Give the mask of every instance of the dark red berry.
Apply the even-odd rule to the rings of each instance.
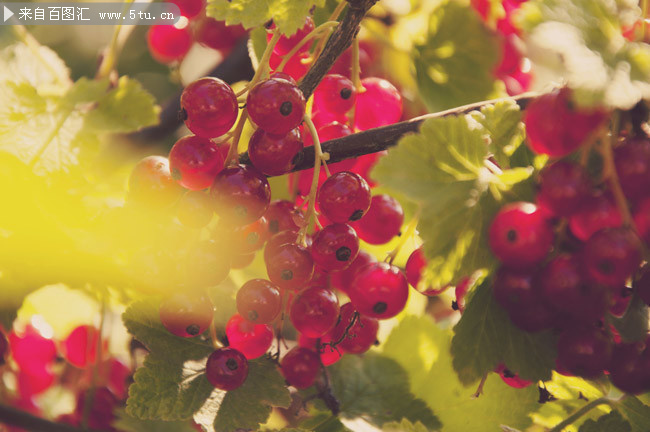
[[[390,196],[385,194],[380,194],[372,197],[371,203],[368,212],[358,221],[353,224],[359,238],[370,244],[376,245],[388,243],[394,237],[400,235],[401,228],[404,220],[404,214],[401,206],[397,200]]]
[[[218,146],[209,139],[196,136],[187,136],[178,140],[172,148],[169,154],[169,160],[172,177],[184,187],[191,190],[199,190],[208,188],[213,182],[216,176],[224,167],[224,160]]]
[[[279,287],[269,281],[262,279],[253,279],[248,281],[238,290],[236,298],[237,308],[240,315],[249,321],[258,324],[267,324],[274,320],[280,312],[282,307],[282,299]]]
[[[643,198],[637,205],[634,211],[633,216],[634,222],[639,236],[646,244],[650,244],[650,198]]]
[[[252,136],[249,143],[248,152],[251,162],[259,171],[268,176],[275,176],[285,174],[289,172],[300,162],[303,145],[301,134],[299,128],[295,128],[284,135],[271,135],[261,129],[257,129]]]
[[[357,255],[359,250],[359,240],[353,228],[346,224],[338,223],[326,226],[315,234],[311,248],[311,253],[315,264],[321,268],[328,271],[345,269],[353,262]]]
[[[348,267],[340,271],[334,271],[329,273],[332,286],[346,293],[353,281],[358,271],[368,265],[377,263],[377,260],[374,256],[363,250],[359,250],[357,256]]]
[[[563,369],[574,375],[589,379],[598,378],[609,364],[612,350],[612,343],[602,330],[597,328],[585,327],[575,327],[564,331],[560,336],[558,343],[558,352],[557,363]]]
[[[8,356],[9,352],[9,343],[4,333],[0,329],[0,366],[5,364],[7,356]]]
[[[304,225],[304,216],[291,201],[285,200],[277,200],[271,202],[265,214],[265,218],[268,220],[269,230],[271,234],[275,234],[287,230],[298,232],[300,228]]]
[[[385,319],[393,317],[403,310],[406,304],[409,293],[408,282],[398,267],[382,262],[369,265],[359,270],[351,286],[347,292],[355,308],[363,315],[380,319]]]
[[[623,285],[641,263],[640,243],[634,232],[628,228],[606,228],[592,235],[586,243],[583,253],[583,262],[588,276],[595,282],[614,287]]]
[[[191,294],[177,293],[162,302],[159,310],[160,320],[167,330],[177,336],[186,338],[198,336],[208,328],[213,318],[214,310],[212,303],[207,296],[195,293]]]
[[[588,197],[581,207],[569,218],[569,226],[571,231],[579,240],[586,241],[596,232],[605,228],[619,227],[622,223],[622,217],[611,195],[604,193],[595,193]]]
[[[321,287],[311,287],[301,292],[293,301],[290,310],[290,318],[296,330],[308,337],[315,338],[321,337],[331,330],[335,326],[339,316],[339,305],[337,297],[331,290]]]
[[[266,324],[256,324],[244,319],[240,314],[234,314],[229,320],[226,325],[225,331],[230,346],[243,354],[248,359],[254,359],[259,357],[266,353],[272,344],[274,334],[271,327]]]
[[[537,196],[539,205],[548,209],[556,215],[563,217],[569,216],[581,208],[584,202],[588,199],[591,188],[591,183],[585,171],[579,164],[569,161],[558,161],[544,168],[540,174],[539,181],[539,192]]]
[[[161,156],[150,156],[141,160],[134,168],[129,179],[129,199],[141,203],[158,207],[168,207],[178,200],[183,192],[182,188],[176,183],[172,177],[170,169],[169,160]]]
[[[266,266],[268,275],[270,280],[282,288],[295,291],[303,289],[312,277],[314,270],[314,263],[311,254],[305,247],[295,244],[288,243],[280,246],[275,249],[275,253],[266,260]]]
[[[644,302],[648,305],[650,305],[650,267],[644,266],[641,270],[638,278],[635,282],[633,286],[637,293]]]
[[[626,196],[630,199],[635,200],[650,194],[650,139],[647,137],[628,139],[622,144],[614,150],[614,157],[616,170],[620,184]]]
[[[314,110],[340,114],[345,114],[355,105],[356,97],[356,90],[352,82],[347,78],[338,74],[329,74],[324,77],[314,92]]]
[[[554,236],[553,231],[543,212],[533,204],[522,202],[505,205],[497,214],[493,220],[489,230],[489,243],[492,250],[499,260],[508,266],[519,267],[531,267],[543,260],[552,247]]]
[[[298,230],[284,230],[272,236],[267,242],[264,251],[264,260],[268,263],[270,258],[276,254],[279,247],[285,244],[292,243],[290,244],[296,243],[298,236]]]
[[[371,203],[370,190],[367,184],[363,178],[357,174],[347,171],[334,174],[325,181],[318,191],[317,200],[320,209],[327,218],[333,222],[344,223],[350,221],[356,221],[362,218],[369,208]]]
[[[358,92],[355,109],[355,128],[362,131],[395,123],[399,121],[402,115],[402,99],[398,90],[389,81],[379,78],[364,78],[361,82],[363,89]]]
[[[244,382],[248,375],[248,361],[244,355],[235,349],[227,347],[215,350],[208,358],[206,366],[206,377],[213,386],[219,389],[229,391],[240,387]]]
[[[301,389],[309,387],[313,384],[320,370],[321,366],[319,357],[316,352],[304,347],[293,347],[283,358],[281,362],[281,371],[287,382],[294,387]]]
[[[239,25],[231,26],[227,26],[224,21],[219,21],[204,16],[198,24],[195,31],[195,38],[197,42],[204,46],[217,50],[228,50],[233,47],[239,38],[246,34],[245,29]]]
[[[305,110],[305,100],[303,94],[297,86],[285,80],[272,78],[261,82],[251,89],[247,97],[247,108],[251,120],[262,129],[268,133],[278,135],[283,135],[296,128],[302,121]]]
[[[184,113],[186,126],[196,135],[206,138],[215,138],[223,135],[231,129],[237,119],[238,107],[236,95],[230,86],[222,80],[212,77],[205,77],[191,83],[185,88],[181,96],[181,108]]]
[[[94,429],[101,430],[113,430],[112,425],[116,418],[115,410],[119,405],[119,401],[111,392],[107,387],[100,387],[92,390],[92,398],[88,397],[89,390],[82,391],[78,394],[75,412],[78,418],[87,418],[87,426]],[[87,409],[86,405],[89,401],[93,401],[91,407]]]
[[[192,43],[192,38],[188,27],[182,28],[177,28],[171,25],[154,25],[149,28],[147,35],[147,41],[150,52],[153,58],[162,63],[170,63],[181,60],[188,52]]]
[[[210,190],[216,206],[217,214],[228,223],[238,226],[250,224],[262,217],[270,202],[271,192],[269,184],[266,178],[252,167],[237,165],[223,170],[218,174]]]
[[[356,311],[351,303],[347,303],[341,307],[340,318],[334,329],[330,332],[332,340],[336,341],[342,338],[347,328],[347,335],[337,347],[341,348],[346,352],[354,354],[360,354],[366,352],[376,343],[379,324],[377,319],[372,318],[358,314],[353,325],[348,329]]]
[[[180,198],[176,211],[176,214],[180,222],[186,227],[198,229],[205,227],[212,219],[214,212],[211,198],[205,191],[189,191]]]
[[[646,347],[644,349],[641,343],[623,343],[615,345],[612,352],[612,358],[608,369],[610,373],[610,379],[615,386],[626,393],[633,394],[638,394],[646,392],[650,389],[650,351],[646,344],[650,343],[650,339],[645,340]]]

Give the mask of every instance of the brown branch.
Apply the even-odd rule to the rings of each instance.
[[[377,0],[348,0],[349,6],[345,16],[339,25],[337,26],[322,52],[301,82],[299,86],[306,99],[310,97],[314,90],[341,54],[349,47],[359,31],[359,26],[367,11],[375,4]]]
[[[84,429],[65,424],[53,422],[33,415],[15,408],[0,404],[0,424],[15,426],[33,432],[101,432],[101,431],[90,429]]]
[[[436,113],[427,114],[413,119],[382,127],[371,129],[321,143],[322,151],[329,154],[328,164],[339,162],[344,160],[382,151],[396,145],[399,139],[406,134],[418,131],[422,122],[428,119],[463,114],[479,109],[484,106],[504,99],[498,99],[479,102]],[[303,149],[300,157],[300,161],[292,171],[299,171],[312,168],[314,164],[314,147],[310,146]],[[523,109],[536,94],[528,93],[511,98]],[[240,164],[251,164],[247,153],[242,153],[240,157]]]

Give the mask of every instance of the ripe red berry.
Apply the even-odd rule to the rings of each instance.
[[[356,221],[362,218],[369,208],[371,203],[370,190],[367,184],[363,178],[357,174],[347,171],[334,174],[325,181],[318,191],[317,200],[320,209],[327,218],[333,222],[344,223],[350,221]]]
[[[112,425],[116,418],[115,410],[119,405],[119,401],[111,392],[107,387],[100,387],[93,390],[93,398],[89,398],[87,393],[89,390],[83,391],[78,394],[75,412],[77,418],[83,418],[85,414],[87,417],[87,426],[94,429],[101,430],[112,430]],[[91,407],[87,408],[86,405],[89,401],[93,401]]]
[[[269,183],[265,177],[252,167],[237,165],[222,170],[217,176],[210,190],[210,194],[214,199],[218,215],[228,223],[238,226],[250,224],[262,217],[270,202],[271,194]]]
[[[99,332],[94,326],[83,325],[75,328],[67,337],[63,343],[63,353],[66,360],[76,367],[84,368],[90,364],[94,364],[96,360],[97,349],[99,340]]]
[[[359,238],[370,244],[376,245],[388,243],[394,237],[400,234],[404,218],[404,214],[401,206],[397,200],[386,194],[380,194],[372,197],[371,203],[368,212],[358,221],[352,224],[358,234]]]
[[[273,332],[270,326],[266,324],[256,324],[246,320],[240,314],[234,314],[229,320],[226,325],[225,331],[230,346],[243,354],[249,360],[257,358],[261,356],[267,352],[271,345],[273,340]]]
[[[379,319],[385,319],[393,317],[403,310],[406,304],[409,293],[408,284],[405,277],[398,268],[387,263],[382,262],[366,266],[358,272],[351,286],[348,290],[348,294],[354,307],[363,315]]]
[[[292,81],[297,81],[303,78],[308,71],[311,57],[308,52],[298,52],[291,57],[286,63],[281,73],[291,78]],[[274,71],[279,67],[284,57],[274,52],[273,52],[269,59],[269,65],[272,71]]]
[[[423,294],[429,296],[433,296],[438,295],[444,291],[447,287],[440,289],[429,288],[424,291],[419,291],[418,286],[424,269],[425,269],[427,262],[421,247],[412,252],[407,261],[405,268],[405,272],[408,283],[414,288]]]
[[[204,46],[217,50],[228,50],[233,47],[239,38],[246,34],[245,29],[239,25],[231,26],[227,26],[224,21],[219,21],[204,16],[198,24],[195,31],[195,38],[197,42]]]
[[[556,215],[563,217],[569,216],[581,208],[583,204],[589,197],[591,186],[590,181],[585,171],[579,164],[569,161],[558,161],[544,168],[540,174],[539,181],[539,192],[537,196],[539,205],[548,209]]]
[[[572,214],[569,220],[569,226],[571,231],[579,240],[586,241],[596,232],[604,228],[617,227],[622,224],[622,217],[611,195],[606,193],[596,193],[589,196],[580,208],[576,212]]]
[[[606,228],[592,235],[586,243],[583,253],[583,262],[588,276],[595,282],[604,284],[613,287],[623,285],[626,281],[641,264],[641,258],[640,243],[634,232],[628,228]]]
[[[277,252],[279,247],[285,244],[292,243],[290,244],[296,243],[298,236],[298,230],[284,230],[272,236],[268,241],[265,247],[264,252],[264,259],[267,264],[271,257],[278,253]]]
[[[543,95],[536,98],[527,106],[524,117],[529,144],[533,151],[540,154],[544,154],[554,157],[563,157],[578,149],[592,133],[596,129],[602,124],[606,117],[605,113],[600,110],[589,111],[577,109],[570,100],[570,89],[564,88]]]
[[[622,144],[614,150],[614,157],[616,170],[620,184],[626,196],[630,199],[635,200],[650,194],[650,140],[648,137],[628,139]]]
[[[32,326],[28,326],[23,333],[10,332],[9,337],[9,345],[13,360],[17,363],[22,371],[37,373],[41,371],[49,370],[49,367],[56,357],[56,347],[54,342],[50,339],[45,337]]]
[[[336,223],[327,226],[316,233],[311,248],[311,253],[315,264],[326,271],[341,270],[348,267],[357,256],[359,249],[359,240],[354,229],[346,224]]]
[[[204,191],[187,191],[181,198],[176,209],[176,214],[180,222],[186,227],[198,229],[205,227],[212,219],[214,212],[212,201],[209,195]]]
[[[515,388],[523,388],[527,387],[532,384],[532,382],[520,378],[517,374],[512,372],[502,363],[495,368],[495,372],[499,374],[502,380],[509,386]]]
[[[297,86],[283,79],[272,78],[261,82],[251,89],[247,97],[247,108],[251,120],[262,129],[268,133],[282,136],[297,127],[302,121],[305,110],[305,97]]]
[[[285,174],[291,171],[301,160],[303,145],[301,134],[299,128],[295,128],[284,135],[271,135],[261,129],[257,129],[252,136],[249,143],[248,152],[251,162],[261,173],[271,176],[275,176]]]
[[[610,362],[612,347],[612,341],[605,335],[603,331],[597,328],[591,328],[575,327],[564,331],[560,336],[558,343],[558,353],[557,362],[561,369],[565,370],[574,375],[589,379],[593,379],[599,377]]]
[[[379,325],[377,319],[357,314],[357,317],[353,325],[347,331],[347,335],[337,347],[342,348],[345,352],[355,354],[361,354],[369,350],[375,344]],[[341,307],[340,318],[334,329],[330,333],[332,340],[337,341],[343,337],[355,314],[354,306],[350,303],[347,303]]]
[[[221,136],[228,132],[237,119],[238,107],[236,95],[230,86],[222,80],[212,77],[205,77],[190,83],[184,90],[181,96],[181,108],[185,117],[185,124],[193,134],[206,138],[213,138]]]
[[[129,180],[129,200],[134,200],[139,203],[150,205],[157,207],[168,207],[178,200],[184,190],[172,178],[168,159],[161,156],[148,156],[138,162],[131,173]]]
[[[159,313],[161,322],[168,331],[177,336],[186,338],[198,336],[208,328],[213,319],[214,311],[212,304],[207,296],[200,294],[190,294],[178,293],[165,300],[160,304]]]
[[[360,249],[356,257],[348,267],[342,270],[329,273],[332,286],[344,292],[347,292],[359,270],[370,264],[377,263],[377,259],[372,255],[365,251]]]
[[[402,99],[398,90],[389,81],[379,78],[364,78],[361,82],[363,89],[358,94],[355,109],[355,128],[359,130],[365,130],[395,123],[399,121],[402,115]]]
[[[202,11],[205,6],[205,0],[169,0],[180,8],[181,15],[189,19],[191,19],[199,15]]]
[[[337,114],[345,114],[355,105],[356,97],[356,90],[352,82],[347,78],[338,74],[329,74],[324,77],[314,92],[314,110]]]
[[[268,275],[270,280],[282,288],[295,291],[300,290],[305,287],[312,277],[314,270],[314,263],[310,253],[305,247],[295,244],[287,243],[275,248],[275,253],[266,260],[266,266]]]
[[[238,290],[236,297],[237,309],[240,315],[249,321],[258,324],[267,324],[274,320],[280,312],[282,307],[282,299],[279,287],[269,281],[262,279],[253,279],[248,281]]]
[[[208,358],[206,365],[206,377],[213,386],[219,389],[229,391],[240,387],[245,381],[248,375],[248,361],[244,355],[235,349],[227,347],[215,350]]]
[[[149,28],[147,35],[147,41],[150,52],[153,58],[162,63],[170,63],[180,60],[186,55],[190,48],[192,43],[192,38],[188,27],[183,28],[179,28],[169,25],[154,25]]]
[[[314,30],[315,26],[313,19],[310,17],[306,17],[303,27],[299,29],[293,34],[289,36],[281,36],[276,44],[274,48],[274,52],[280,55],[283,55],[288,53],[306,36],[312,31]],[[309,44],[304,44],[299,51],[305,51],[309,50]],[[271,40],[272,36],[272,33],[267,33],[267,42]],[[271,29],[275,28],[274,24]]]
[[[276,200],[271,202],[265,214],[265,218],[268,220],[269,230],[271,234],[275,234],[285,230],[289,230],[297,232],[304,224],[304,215],[296,207],[293,202],[286,200]]]
[[[331,290],[321,287],[310,287],[303,291],[293,300],[290,310],[290,318],[296,330],[308,337],[313,338],[318,338],[324,335],[332,329],[336,324],[339,317],[339,305],[337,297]]]
[[[626,393],[633,394],[638,394],[646,392],[650,389],[650,350],[646,345],[650,343],[650,339],[645,340],[646,347],[641,350],[640,344],[630,343],[623,343],[615,345],[612,352],[612,357],[608,369],[610,373],[610,379],[615,386]]]
[[[318,354],[310,349],[298,346],[290,350],[283,358],[281,362],[281,370],[283,375],[288,383],[296,388],[303,389],[311,386],[314,382],[320,370],[321,366],[320,360]]]
[[[218,146],[208,139],[197,136],[185,136],[177,141],[172,148],[169,154],[169,161],[172,177],[184,187],[191,190],[199,190],[207,188],[212,184],[216,176],[224,167],[224,160]]]
[[[321,363],[325,366],[328,366],[335,363],[340,360],[345,351],[340,346],[340,345],[335,348],[325,344],[331,343],[331,332],[318,339],[310,338],[302,334],[299,334],[298,339],[298,345],[311,350],[315,352],[319,355]]]
[[[552,247],[554,236],[553,231],[543,212],[533,204],[522,202],[505,205],[497,214],[493,220],[489,229],[489,242],[492,252],[506,265],[516,267],[531,267],[543,260]]]

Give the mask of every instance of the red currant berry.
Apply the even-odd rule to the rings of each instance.
[[[639,344],[623,343],[614,346],[612,353],[612,358],[608,369],[610,373],[610,379],[615,386],[626,393],[631,394],[640,394],[650,390],[650,349],[647,348],[650,339],[646,339],[646,349],[640,350]]]
[[[111,358],[102,365],[102,370],[107,371],[107,386],[112,393],[118,397],[118,399],[122,400],[126,399],[129,382],[132,375],[131,368],[116,358]]]
[[[330,112],[334,113],[343,114],[347,113],[355,105],[356,97],[356,90],[352,82],[347,78],[338,74],[331,74],[325,76],[314,92],[314,109],[318,111]]]
[[[519,376],[511,371],[503,364],[498,365],[494,372],[499,374],[504,383],[513,388],[518,388],[518,389],[527,387],[532,384],[532,382],[519,378]]]
[[[646,244],[650,244],[650,198],[645,198],[640,201],[637,205],[634,211],[633,216],[634,222],[639,236]]]
[[[533,266],[543,260],[552,247],[554,236],[553,231],[543,212],[533,204],[522,202],[505,205],[496,215],[489,229],[489,242],[492,252],[506,265],[516,267],[528,267]]]
[[[192,43],[192,38],[188,27],[183,28],[179,28],[169,25],[154,25],[149,28],[147,35],[147,41],[152,57],[161,63],[170,63],[180,60],[186,55],[190,48]]]
[[[331,290],[321,287],[311,287],[301,292],[293,301],[290,310],[290,318],[296,330],[308,337],[313,338],[319,338],[334,328],[339,316],[339,305],[337,297]]]
[[[352,49],[348,47],[339,57],[330,70],[330,73],[335,73],[351,78],[352,64]],[[362,76],[371,68],[373,61],[371,54],[371,46],[365,41],[361,41],[359,45],[359,61],[360,71],[362,72]]]
[[[327,218],[333,222],[344,223],[350,221],[356,221],[362,218],[369,208],[371,200],[369,187],[363,178],[357,174],[347,171],[334,174],[325,181],[318,192],[317,201],[320,209]]]
[[[402,99],[398,90],[389,81],[379,78],[364,78],[361,82],[363,89],[358,94],[355,109],[355,128],[362,131],[373,128],[384,126],[398,122],[402,115]]]
[[[237,309],[240,315],[252,323],[261,324],[267,324],[274,320],[280,312],[282,307],[282,299],[279,287],[269,281],[262,279],[253,279],[248,281],[238,290],[236,297]]]
[[[284,74],[291,78],[291,81],[295,82],[303,78],[309,70],[309,66],[311,55],[307,52],[298,52],[291,57],[284,66],[283,71],[278,73]],[[284,57],[273,52],[269,59],[269,65],[272,71],[274,71],[279,67]]]
[[[68,336],[63,343],[63,354],[67,361],[73,365],[80,368],[85,368],[90,364],[94,364],[96,360],[97,348],[100,336],[98,330],[91,326],[83,325],[75,328]]]
[[[141,160],[134,168],[129,179],[129,198],[139,203],[143,203],[157,207],[168,207],[178,200],[184,190],[174,181],[171,174],[168,159],[161,156],[150,156]]]
[[[230,270],[230,263],[227,253],[224,249],[223,245],[212,240],[208,240],[200,242],[190,250],[184,262],[183,283],[191,289],[211,287],[219,284],[227,278]]]
[[[353,228],[346,224],[335,223],[327,226],[318,232],[314,238],[311,250],[312,257],[315,264],[326,271],[339,270],[346,268],[353,262],[357,255],[359,250],[359,240]]]
[[[361,354],[367,351],[374,345],[377,340],[377,334],[379,325],[377,319],[372,318],[357,314],[354,324],[348,329],[356,312],[352,303],[347,303],[341,307],[340,318],[334,329],[330,332],[332,340],[337,341],[342,338],[347,328],[347,334],[338,346],[348,353],[357,354]]]
[[[176,214],[180,222],[186,227],[198,229],[205,227],[211,221],[214,211],[211,200],[209,195],[203,191],[189,191],[181,197],[176,210]]]
[[[171,0],[171,2],[179,7],[182,16],[191,19],[199,15],[202,11],[205,6],[205,0]]]
[[[420,247],[412,252],[407,261],[405,268],[405,272],[408,283],[422,294],[428,296],[436,296],[447,290],[448,286],[445,286],[439,289],[435,289],[430,287],[423,291],[419,291],[418,286],[423,272],[427,264],[426,258],[425,258],[422,247]]]
[[[9,343],[10,349],[13,359],[19,366],[22,371],[35,373],[46,370],[56,357],[56,346],[52,340],[43,336],[32,326],[28,326],[22,334],[18,334],[15,332],[10,333],[9,338]]]
[[[214,311],[212,304],[207,296],[199,294],[193,294],[191,295],[179,293],[163,301],[160,306],[159,313],[161,322],[168,331],[177,336],[186,338],[198,336],[208,328],[213,319]]]
[[[206,365],[206,377],[211,384],[215,387],[222,390],[229,391],[239,388],[245,381],[248,375],[248,361],[242,353],[235,349],[227,347],[215,350],[208,358]]]
[[[274,48],[274,52],[280,55],[284,55],[288,53],[306,36],[316,28],[313,19],[310,17],[306,17],[303,27],[299,29],[291,36],[281,36]],[[309,44],[304,44],[299,51],[305,51],[309,50]],[[267,33],[267,43],[272,39],[272,33]],[[271,29],[275,28],[274,24]]]
[[[271,196],[270,186],[266,178],[253,168],[239,165],[224,169],[218,174],[211,188],[210,193],[216,204],[218,215],[228,223],[238,226],[250,224],[262,217],[269,205]]]
[[[181,96],[181,108],[185,117],[185,124],[193,134],[206,138],[213,138],[221,136],[228,132],[237,119],[238,107],[236,95],[230,86],[222,80],[212,77],[206,77],[193,82],[185,88]]]
[[[358,221],[352,224],[358,234],[359,238],[370,244],[376,245],[388,243],[394,237],[400,234],[401,227],[404,219],[404,214],[401,206],[398,201],[386,194],[380,194],[372,197],[371,203],[368,212]]]
[[[311,350],[319,354],[321,363],[325,366],[328,366],[335,363],[340,360],[345,351],[340,346],[340,345],[334,348],[327,344],[331,342],[331,332],[320,338],[309,338],[303,334],[299,334],[298,341],[298,345]]]
[[[576,327],[564,331],[560,336],[558,343],[558,353],[557,362],[561,369],[565,370],[574,375],[587,379],[593,379],[599,377],[608,365],[611,357],[612,343],[602,330],[595,328],[588,328]]]
[[[305,100],[303,94],[297,86],[283,79],[269,79],[261,82],[251,89],[247,97],[247,108],[251,120],[262,129],[268,133],[276,135],[283,135],[296,128],[302,121],[305,110]]]
[[[252,164],[261,172],[269,176],[283,175],[291,171],[300,161],[302,157],[303,142],[299,128],[295,128],[284,135],[272,135],[267,133],[261,129],[257,129],[250,139],[248,153]]]
[[[540,174],[539,192],[537,196],[540,205],[548,209],[556,215],[563,217],[569,216],[581,208],[584,202],[588,199],[591,188],[591,183],[585,171],[580,165],[570,161],[558,161],[544,168]]]
[[[271,203],[265,214],[265,217],[268,221],[270,234],[276,234],[282,231],[288,230],[296,232],[304,225],[304,216],[291,201],[283,200],[276,200]],[[290,241],[292,242],[296,240],[295,239]]]
[[[296,291],[305,287],[312,277],[314,270],[314,263],[311,254],[306,248],[296,244],[287,243],[280,246],[275,249],[275,253],[266,260],[266,266],[268,275],[270,280],[282,288]]]
[[[374,256],[363,250],[360,250],[357,256],[348,267],[340,271],[334,271],[330,273],[330,278],[332,286],[344,292],[347,292],[359,270],[371,264],[377,263],[377,260]]]
[[[527,106],[524,117],[529,144],[532,150],[540,154],[544,154],[554,157],[563,157],[578,149],[586,140],[602,123],[606,117],[605,113],[601,110],[589,111],[578,111],[570,100],[570,90],[565,88],[542,95],[536,98]]]
[[[409,293],[408,284],[405,277],[397,267],[383,262],[369,265],[359,270],[351,286],[348,290],[348,294],[354,307],[363,315],[379,319],[385,319],[393,317],[403,310],[406,304]]]
[[[586,241],[596,232],[602,229],[612,227],[619,227],[622,223],[622,217],[611,195],[600,193],[589,196],[580,209],[579,209],[569,218],[569,226],[572,232],[579,240]]]
[[[267,243],[264,250],[264,258],[265,262],[269,262],[270,258],[276,254],[279,247],[285,244],[292,243],[290,244],[296,243],[298,236],[298,231],[290,230],[284,230],[272,236]]]
[[[596,233],[586,242],[583,254],[583,261],[587,274],[593,281],[614,287],[623,285],[641,263],[640,243],[634,232],[627,228],[607,228]]]
[[[307,348],[301,347],[293,347],[283,358],[281,362],[281,371],[287,382],[294,387],[301,389],[309,387],[313,384],[321,367],[320,359],[317,353]]]
[[[208,139],[196,136],[187,136],[178,140],[172,148],[169,154],[169,160],[172,176],[176,180],[184,187],[191,190],[200,190],[210,187],[216,176],[224,167],[224,160],[219,150],[218,146]]]
[[[630,199],[635,200],[648,195],[650,192],[650,139],[646,137],[628,139],[622,144],[614,150],[614,157],[616,170],[620,184],[626,196]]]
[[[87,417],[87,426],[94,429],[101,430],[114,430],[112,426],[116,418],[115,411],[119,405],[119,401],[111,392],[108,388],[104,387],[95,388],[91,399],[88,396],[87,391],[80,392],[77,397],[75,413],[78,418],[83,418],[85,414]],[[89,401],[93,401],[91,407],[87,409],[86,405]]]
[[[267,352],[271,345],[273,340],[273,332],[270,326],[265,324],[255,324],[246,320],[240,314],[236,314],[231,317],[226,325],[225,331],[230,347],[239,351],[249,360],[257,358],[261,356]]]
[[[243,269],[247,267],[255,260],[256,254],[254,253],[249,253],[251,254],[237,255],[231,257],[231,269]]]
[[[218,21],[211,18],[204,17],[198,24],[195,33],[195,40],[202,45],[215,50],[228,50],[233,47],[239,38],[246,34],[245,29],[239,25],[233,26],[228,26],[222,21]]]

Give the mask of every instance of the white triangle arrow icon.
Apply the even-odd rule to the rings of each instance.
[[[4,7],[4,22],[5,22],[15,14],[9,9],[5,6]]]

